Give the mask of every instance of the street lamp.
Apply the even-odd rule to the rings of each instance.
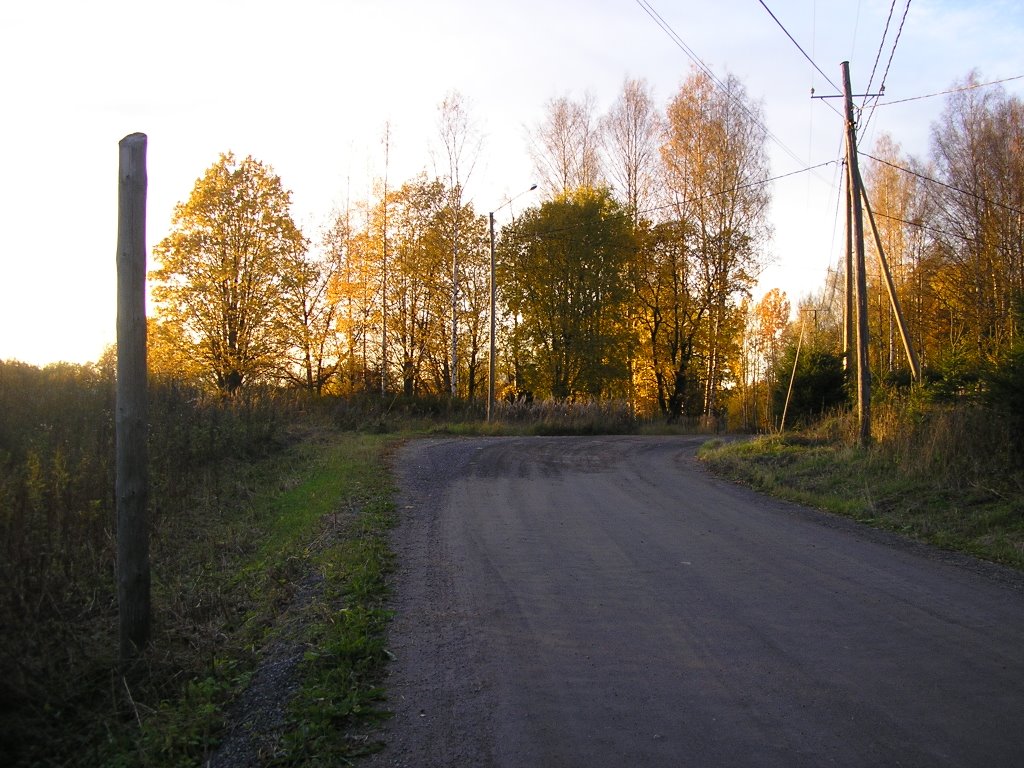
[[[526,190],[509,199],[489,214],[490,248],[490,303],[489,307],[490,323],[490,333],[488,379],[488,396],[486,412],[486,421],[491,423],[495,399],[496,363],[496,346],[495,342],[496,328],[496,289],[495,266],[495,242],[494,219],[495,213],[523,195],[536,189],[538,185],[534,184]]]

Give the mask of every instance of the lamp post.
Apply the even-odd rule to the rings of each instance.
[[[491,422],[494,408],[495,398],[496,366],[496,313],[495,240],[494,219],[495,213],[525,194],[537,189],[537,184],[532,184],[529,188],[509,199],[489,214],[490,252],[490,293],[489,306],[490,328],[489,351],[488,384],[488,396],[486,412],[486,422]]]

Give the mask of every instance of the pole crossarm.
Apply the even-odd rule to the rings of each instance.
[[[847,94],[823,95],[817,95],[812,92],[811,99],[828,99],[847,98]],[[850,94],[849,98],[871,98],[884,96],[884,93],[878,93]]]

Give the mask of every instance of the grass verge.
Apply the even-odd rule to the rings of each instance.
[[[928,472],[900,460],[884,443],[865,450],[832,440],[793,436],[764,436],[749,441],[726,443],[711,441],[702,448],[698,456],[714,472],[771,495],[837,513],[874,526],[901,533],[945,549],[959,551],[1024,570],[1024,504],[1019,485],[1021,478],[997,474],[975,475],[968,479],[939,471]]]
[[[300,622],[305,650],[300,667],[301,687],[290,703],[279,753],[271,763],[276,766],[333,766],[350,764],[351,759],[377,750],[380,746],[367,734],[386,713],[378,706],[384,695],[379,682],[388,657],[384,639],[390,615],[385,606],[388,594],[387,576],[394,563],[387,541],[387,532],[395,522],[391,483],[385,470],[384,455],[390,443],[377,436],[359,436],[336,448],[325,479],[338,486],[325,496],[342,501],[342,508],[328,509],[318,537],[308,548],[320,582],[319,599],[306,602]]]

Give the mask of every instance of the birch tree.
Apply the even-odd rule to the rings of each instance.
[[[638,222],[640,213],[650,205],[656,193],[660,159],[658,153],[661,125],[661,118],[646,80],[625,80],[622,92],[606,116],[601,120],[600,127],[608,179],[614,183],[621,199],[635,226]]]
[[[599,185],[601,177],[599,155],[600,138],[596,119],[594,98],[588,93],[581,102],[565,97],[550,99],[546,106],[544,119],[531,133],[531,152],[540,184],[549,198],[564,196],[579,188],[594,188]]]
[[[730,75],[721,87],[702,72],[694,70],[668,106],[661,154],[675,218],[688,223],[693,229],[692,253],[709,306],[703,338],[703,412],[709,415],[717,411],[722,384],[728,377],[728,356],[744,321],[736,303],[751,289],[760,268],[761,249],[770,234],[767,219],[769,193],[765,183],[769,175],[764,120],[761,108],[750,100],[740,82]]]
[[[450,239],[452,249],[451,256],[451,294],[449,386],[451,395],[454,399],[458,394],[458,351],[460,284],[460,227],[462,220],[464,189],[472,175],[482,142],[482,137],[471,119],[465,99],[458,91],[449,93],[439,107],[439,130],[446,157],[446,182],[448,190],[448,204],[452,214],[449,218],[452,228]]]

